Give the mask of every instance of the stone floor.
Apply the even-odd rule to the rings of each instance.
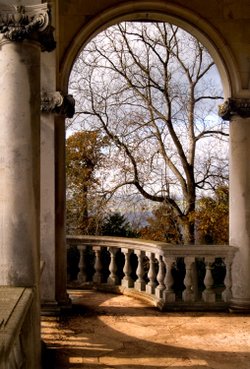
[[[146,303],[127,296],[110,294],[91,291],[71,291],[73,306],[71,313],[59,318],[43,317],[42,322],[42,337],[47,347],[44,368],[49,369],[163,369],[169,368],[178,369],[250,369],[250,317],[220,313],[161,313]]]

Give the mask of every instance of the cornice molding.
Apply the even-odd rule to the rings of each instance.
[[[30,6],[16,5],[5,6],[5,7],[0,6],[0,38],[2,41],[6,40],[16,42],[20,42],[26,39],[37,41],[41,46],[42,51],[51,51],[55,49],[56,44],[53,35],[54,28],[51,25],[50,9],[47,3],[35,5]]]
[[[239,116],[243,118],[249,118],[250,116],[250,99],[246,98],[228,98],[223,104],[219,105],[218,109],[219,107],[218,113],[220,117],[224,120],[231,120],[231,118],[235,116]]]
[[[66,95],[64,96],[58,91],[50,93],[43,91],[41,95],[41,111],[44,113],[55,113],[61,115],[63,115],[68,118],[72,118],[74,116],[75,112],[75,100],[72,95]]]

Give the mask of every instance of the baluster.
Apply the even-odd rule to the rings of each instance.
[[[183,292],[182,297],[183,295],[183,301],[187,302],[196,300],[195,299],[195,298],[193,286],[192,269],[194,261],[195,263],[195,258],[193,257],[185,257],[184,260],[185,264],[186,274],[185,272],[184,284],[186,288]]]
[[[163,298],[165,302],[174,302],[176,299],[175,294],[172,288],[174,281],[172,274],[172,269],[173,265],[175,262],[175,258],[173,257],[165,257],[164,255],[163,260],[166,268],[166,272],[164,280],[165,288],[165,289],[163,292]]]
[[[94,266],[95,272],[93,276],[93,282],[98,284],[102,283],[102,277],[101,270],[102,272],[101,254],[101,247],[99,246],[95,246],[94,245],[93,250],[95,253],[95,261]]]
[[[160,299],[163,298],[163,292],[165,289],[164,281],[165,273],[164,262],[163,264],[162,256],[160,255],[157,256],[159,268],[158,271],[158,273],[156,278],[158,282],[158,286],[156,287],[155,292],[156,297]]]
[[[115,257],[118,250],[116,248],[110,247],[109,246],[108,250],[110,254],[111,260],[110,258],[110,263],[109,268],[110,274],[107,281],[109,285],[117,285],[118,283],[118,278],[116,274],[117,269]]]
[[[132,251],[130,249],[122,248],[121,251],[125,256],[125,262],[123,270],[124,274],[124,276],[122,280],[122,286],[129,288],[133,287],[134,283],[130,275],[131,273],[130,259],[130,255]]]
[[[149,259],[149,264],[148,277],[149,281],[146,286],[146,292],[149,294],[154,294],[155,292],[156,283],[155,281],[156,277],[155,266],[155,258],[154,254],[150,252],[146,252],[146,255]]]
[[[222,295],[223,301],[228,302],[229,302],[232,297],[232,290],[231,292],[232,284],[232,276],[231,272],[233,259],[232,256],[230,256],[225,259],[226,271],[226,273],[224,281],[225,289],[222,293]]]
[[[140,250],[135,250],[135,254],[137,255],[138,263],[138,265],[136,271],[137,279],[134,284],[135,289],[139,290],[140,291],[145,291],[146,282],[145,281],[143,278],[144,276],[144,272],[143,261],[145,254],[145,252]]]
[[[86,251],[86,246],[78,246],[78,248],[80,255],[79,263],[78,268],[79,266],[79,271],[77,276],[77,280],[79,284],[85,283],[87,279],[86,268],[86,259],[85,255],[86,255],[85,249]]]
[[[212,274],[211,269],[212,271],[212,265],[214,261],[214,257],[206,257],[205,259],[206,275],[205,273],[204,283],[205,287],[206,287],[202,294],[202,295],[204,301],[209,303],[211,302],[215,302],[216,298],[215,293],[212,288],[214,283]]]

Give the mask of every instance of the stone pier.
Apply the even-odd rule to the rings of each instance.
[[[232,291],[231,310],[235,312],[250,312],[250,164],[250,99],[228,99],[226,103],[222,106],[223,110],[220,115],[225,119],[230,120],[230,241],[230,245],[238,247],[232,267]]]

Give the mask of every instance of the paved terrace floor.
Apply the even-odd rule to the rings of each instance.
[[[168,369],[250,369],[250,316],[219,313],[162,313],[145,302],[137,300],[131,297],[90,291],[70,291],[74,309],[68,314],[60,318],[42,317],[42,337],[48,348],[44,368],[49,369]]]

